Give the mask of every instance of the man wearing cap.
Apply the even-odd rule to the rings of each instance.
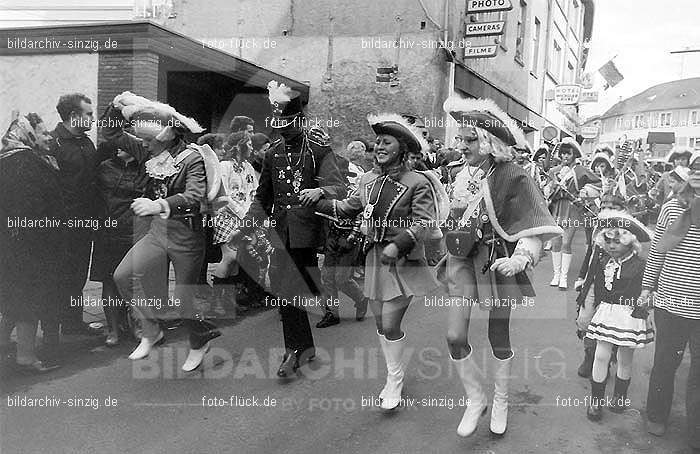
[[[260,181],[255,198],[241,229],[241,233],[248,233],[269,217],[274,228],[270,238],[274,249],[271,259],[269,274],[273,292],[280,307],[286,352],[278,372],[279,377],[289,377],[300,365],[300,360],[310,360],[314,355],[314,342],[306,310],[321,292],[316,249],[324,244],[323,221],[314,214],[313,204],[323,198],[332,199],[343,198],[346,192],[345,185],[330,145],[330,139],[322,130],[315,128],[306,129],[300,93],[272,80],[268,85],[269,99],[274,113],[268,121],[280,138],[274,140],[263,160]]]

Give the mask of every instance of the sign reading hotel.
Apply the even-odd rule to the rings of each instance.
[[[581,91],[581,87],[578,85],[559,85],[555,87],[554,98],[555,102],[562,105],[573,105],[578,103],[580,97]]]
[[[594,90],[587,89],[583,89],[581,92],[579,103],[597,103],[598,101],[599,92]]]
[[[490,12],[501,11],[508,11],[513,8],[511,0],[467,0],[467,14],[474,13]]]
[[[504,30],[505,21],[494,21],[490,22],[481,22],[467,23],[466,28],[466,37],[481,36],[490,36],[499,35],[503,34]]]
[[[486,45],[484,46],[471,46],[465,47],[465,53],[464,58],[470,59],[481,58],[488,58],[496,56],[497,52],[497,45]]]

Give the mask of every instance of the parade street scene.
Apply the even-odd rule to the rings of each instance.
[[[699,2],[676,0],[662,5],[651,0],[415,0],[372,1],[226,0],[11,0],[0,2],[0,375],[0,453],[253,453],[700,454],[700,51]]]

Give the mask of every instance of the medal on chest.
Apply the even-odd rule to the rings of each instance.
[[[363,212],[363,217],[365,220],[369,220],[371,217],[374,209],[374,205],[372,204],[367,204],[364,209]]]
[[[300,191],[302,179],[302,173],[300,169],[295,169],[293,173],[293,179],[292,183],[293,187],[293,191],[298,194]]]

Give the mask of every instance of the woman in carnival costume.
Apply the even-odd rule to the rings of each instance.
[[[512,162],[512,146],[526,142],[523,133],[492,100],[449,98],[443,107],[460,125],[457,147],[462,153],[466,165],[456,177],[450,199],[450,217],[447,224],[456,223],[458,228],[446,233],[447,255],[438,266],[438,275],[443,276],[454,304],[450,304],[446,337],[451,357],[470,402],[457,428],[459,436],[469,436],[475,431],[479,417],[486,412],[487,398],[477,377],[477,367],[468,338],[472,306],[473,302],[490,311],[488,336],[494,358],[494,397],[489,430],[496,435],[504,435],[507,424],[509,376],[514,355],[510,340],[510,325],[511,304],[501,304],[502,301],[518,301],[525,296],[531,297],[535,294],[525,271],[538,262],[543,241],[563,233],[549,212],[537,185],[524,169]]]
[[[131,248],[114,272],[114,280],[122,296],[128,301],[132,301],[141,319],[143,334],[140,344],[128,357],[133,360],[145,358],[155,345],[163,341],[164,337],[153,307],[146,302],[149,289],[144,287],[144,275],[153,268],[168,270],[164,263],[172,262],[175,272],[176,282],[173,300],[179,306],[189,332],[190,351],[182,369],[188,372],[199,367],[209,347],[209,341],[221,335],[215,326],[196,313],[193,304],[194,292],[205,255],[205,240],[202,217],[208,208],[208,201],[213,201],[219,194],[221,183],[217,157],[209,146],[197,146],[186,141],[187,133],[199,133],[204,131],[196,121],[179,113],[169,105],[155,102],[126,91],[114,99],[113,104],[133,127],[134,135],[142,139],[152,158],[144,164],[149,177],[145,197],[136,198],[130,206],[136,216],[152,217],[149,232]]]
[[[358,190],[345,200],[322,200],[316,205],[317,213],[335,220],[340,218],[353,219],[361,212],[363,220],[361,228],[366,235],[368,249],[366,258],[364,292],[370,300],[371,309],[375,317],[377,331],[387,367],[387,381],[379,395],[382,409],[389,410],[397,407],[401,400],[406,365],[402,358],[407,337],[400,324],[413,296],[427,295],[439,285],[426,262],[424,240],[439,235],[438,221],[446,216],[447,195],[436,176],[430,172],[417,172],[409,169],[405,163],[410,152],[427,152],[428,145],[418,130],[397,114],[368,115],[369,124],[377,135],[375,146],[376,167],[359,178]]]

